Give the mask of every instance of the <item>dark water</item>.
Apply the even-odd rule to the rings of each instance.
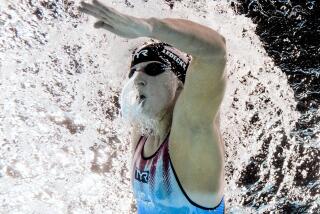
[[[320,117],[313,112],[319,108],[320,100],[320,89],[319,91],[320,80],[320,5],[319,1],[311,0],[299,0],[295,1],[285,0],[240,0],[237,2],[232,2],[231,4],[235,11],[240,14],[244,14],[252,19],[257,25],[256,33],[259,35],[269,56],[272,57],[276,65],[280,67],[287,75],[289,83],[295,92],[295,97],[298,102],[297,109],[304,114],[296,125],[297,139],[303,142],[307,139],[314,138],[320,131],[314,127],[320,122]],[[299,130],[304,130],[304,132],[299,132]]]
[[[265,158],[267,151],[262,148],[261,154],[252,158],[251,164],[249,164],[239,180],[239,186],[245,186],[252,183],[254,186],[244,199],[243,206],[252,206],[258,208],[265,200],[269,201],[273,198],[272,194],[278,194],[278,199],[283,201],[277,203],[276,213],[320,213],[319,204],[315,205],[320,193],[319,180],[320,163],[319,158],[320,154],[319,143],[319,126],[320,116],[318,111],[320,103],[320,16],[320,5],[319,1],[309,0],[299,0],[295,1],[285,0],[239,0],[236,2],[231,2],[231,5],[238,14],[244,14],[252,19],[255,24],[257,24],[256,32],[263,43],[268,54],[287,76],[288,82],[294,91],[297,104],[296,109],[301,112],[301,116],[295,125],[295,129],[291,133],[298,143],[289,146],[292,153],[287,169],[295,171],[294,177],[293,188],[301,188],[306,191],[306,195],[296,196],[288,195],[289,189],[281,189],[279,198],[279,189],[275,188],[267,193],[258,197],[256,193],[262,188],[261,179],[259,181],[259,166]],[[277,172],[278,184],[280,184],[285,172],[279,167]],[[282,150],[288,149],[288,142],[284,139],[279,148],[279,155]],[[284,159],[278,158],[274,164],[275,167],[281,166]],[[308,176],[302,177],[298,172],[302,170],[306,170]],[[307,198],[305,202],[302,201]]]

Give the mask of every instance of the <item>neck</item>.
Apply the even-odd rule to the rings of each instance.
[[[160,146],[163,141],[164,141],[168,134],[170,130],[172,121],[172,114],[174,114],[170,111],[169,111],[161,118],[160,118],[157,130],[157,132],[152,132],[149,136],[154,144],[153,146],[157,147]]]
[[[168,134],[171,128],[173,116],[173,112],[174,106],[179,95],[181,91],[182,90],[179,90],[174,100],[173,104],[170,108],[170,110],[166,111],[162,118],[160,118],[158,126],[159,127],[157,133],[153,133],[149,136],[155,138],[155,142],[159,145],[160,144],[164,141]]]

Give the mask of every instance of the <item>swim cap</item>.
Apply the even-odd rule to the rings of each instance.
[[[166,64],[170,66],[177,77],[184,83],[187,69],[191,58],[190,55],[186,54],[175,48],[173,46],[163,42],[153,43],[145,45],[133,51],[132,55],[132,59],[130,67],[142,62],[155,61],[159,61]]]

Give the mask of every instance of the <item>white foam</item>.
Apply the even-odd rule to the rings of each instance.
[[[57,2],[58,12],[63,15],[55,19],[50,15],[53,11],[46,10],[36,1],[33,7],[12,0],[10,4],[16,9],[10,10],[6,1],[0,3],[0,8],[11,15],[13,19],[0,18],[4,23],[1,35],[5,42],[3,46],[5,53],[1,53],[0,118],[0,193],[0,210],[7,213],[90,213],[130,213],[135,202],[132,193],[129,174],[130,150],[126,128],[119,118],[113,118],[108,114],[115,114],[116,109],[113,98],[118,96],[126,79],[130,53],[132,49],[147,38],[129,40],[115,36],[111,33],[93,28],[94,18],[82,15],[79,19],[72,19],[60,2]],[[227,209],[232,213],[247,213],[250,209],[242,207],[237,197],[247,191],[239,189],[235,182],[244,166],[260,147],[263,140],[271,133],[275,146],[283,134],[276,132],[281,128],[288,135],[298,115],[293,109],[295,104],[292,91],[288,84],[285,76],[272,62],[265,52],[260,41],[254,33],[255,25],[246,17],[233,14],[228,2],[222,1],[177,1],[171,11],[165,1],[138,1],[131,3],[135,8],[128,7],[123,1],[105,2],[124,13],[140,17],[172,17],[189,19],[201,23],[218,30],[226,38],[228,50],[228,63],[227,68],[228,84],[221,108],[221,129],[228,156],[226,163],[234,167],[234,175],[228,177],[228,184],[225,189],[225,200],[231,199],[231,203],[226,203]],[[40,22],[32,13],[38,6],[44,10],[45,18]],[[259,113],[258,125],[250,125],[249,120],[255,113]],[[72,132],[72,125],[82,125],[83,129]],[[246,101],[254,105],[254,110],[246,110]],[[74,59],[82,64],[77,74]],[[282,120],[278,128],[272,129],[277,120]],[[17,37],[10,31],[10,27],[17,29]],[[99,156],[96,161],[93,148],[97,149]],[[271,101],[266,104],[260,100],[268,97]],[[95,164],[103,170],[92,170]],[[274,113],[279,110],[283,111],[280,116]],[[265,93],[259,92],[259,88],[265,88]],[[259,134],[263,134],[262,139],[258,140]],[[291,183],[290,176],[285,178]],[[46,33],[43,37],[38,33]],[[68,120],[68,125],[62,122]],[[41,46],[40,41],[46,43]],[[72,27],[77,23],[77,28]]]

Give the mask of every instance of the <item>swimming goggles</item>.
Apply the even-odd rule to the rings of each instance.
[[[138,70],[142,72],[143,72],[148,75],[153,76],[159,75],[160,74],[164,72],[169,68],[170,68],[169,65],[165,64],[161,62],[153,62],[149,63],[141,69]],[[137,67],[136,69],[135,66],[131,68],[128,77],[130,78],[132,77],[135,71],[137,71]]]

